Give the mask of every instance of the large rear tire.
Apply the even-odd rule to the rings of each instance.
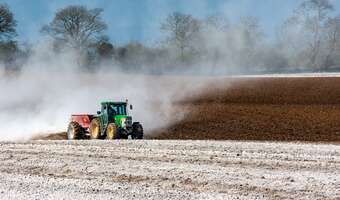
[[[133,137],[131,138],[136,140],[140,139],[143,139],[143,128],[141,124],[139,123],[134,123],[133,126],[133,132],[131,136]]]
[[[113,123],[109,123],[111,124],[108,124],[106,132],[106,139],[111,140],[115,139],[119,139],[119,132],[117,126]]]
[[[72,140],[81,139],[83,136],[83,130],[81,126],[76,122],[70,122],[68,127],[67,134],[68,140]]]
[[[101,126],[99,118],[95,118],[91,121],[89,131],[91,140],[92,139],[99,139],[101,136]]]

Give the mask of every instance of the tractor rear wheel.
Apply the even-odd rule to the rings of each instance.
[[[143,128],[141,124],[140,123],[137,123],[133,124],[133,132],[131,136],[132,136],[132,139],[143,139]]]
[[[111,124],[108,124],[106,132],[106,139],[111,140],[115,139],[119,139],[119,132],[117,126],[113,123],[109,123]]]
[[[91,121],[89,130],[90,134],[90,138],[93,139],[99,139],[101,136],[101,125],[99,119],[100,118],[95,118]]]
[[[68,140],[70,140],[81,139],[83,135],[83,130],[81,126],[76,122],[70,122],[68,127],[67,134]]]

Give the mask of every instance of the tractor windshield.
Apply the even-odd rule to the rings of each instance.
[[[110,105],[110,110],[112,111],[114,115],[126,115],[126,105],[124,104],[114,104]]]

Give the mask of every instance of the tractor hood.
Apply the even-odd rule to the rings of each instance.
[[[132,126],[132,120],[131,116],[123,115],[117,115],[114,117],[115,123],[118,127],[124,128],[127,127]]]

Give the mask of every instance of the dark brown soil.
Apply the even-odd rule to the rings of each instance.
[[[257,140],[280,141],[302,141],[325,142],[340,142],[340,78],[260,78],[238,79],[226,80],[226,87],[208,87],[205,93],[200,96],[189,99],[178,103],[178,106],[184,106],[188,107],[190,111],[183,121],[153,134],[152,139],[190,139],[199,140],[203,139],[224,140]]]
[[[31,139],[34,140],[67,140],[67,134],[66,132],[63,132],[59,133],[51,134],[47,136],[43,136],[39,135]]]

